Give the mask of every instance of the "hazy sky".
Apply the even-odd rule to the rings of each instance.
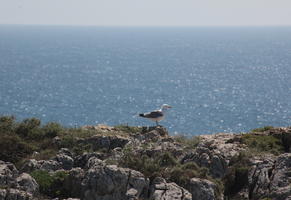
[[[0,0],[0,24],[53,24],[76,25],[109,25],[130,26],[134,25],[143,26],[177,26],[198,26],[221,25],[225,26],[230,25],[258,25],[262,26],[271,25],[291,25],[291,0]]]

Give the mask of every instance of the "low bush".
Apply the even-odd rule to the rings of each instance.
[[[250,162],[249,160],[250,156],[251,155],[246,152],[242,152],[238,155],[233,157],[230,162],[229,166],[229,170],[228,172],[223,179],[223,180],[225,187],[224,194],[228,197],[232,197],[236,194],[242,189],[248,186],[248,175],[250,166]]]
[[[53,138],[61,134],[61,132],[65,129],[58,123],[54,122],[50,122],[48,123],[42,128],[44,133],[44,136],[49,138]]]
[[[40,193],[41,193],[54,198],[56,197],[60,197],[65,198],[70,196],[70,192],[64,187],[65,178],[66,179],[68,175],[68,173],[64,171],[59,171],[53,174],[48,173],[47,171],[38,170],[31,172],[31,175],[36,181],[39,185],[39,189]]]
[[[29,118],[22,121],[22,122],[17,125],[15,132],[22,137],[27,137],[31,134],[34,134],[30,137],[33,138],[34,138],[33,135],[36,135],[37,132],[41,130],[40,129],[41,121],[39,119],[35,118]]]
[[[127,133],[138,133],[142,132],[142,127],[138,127],[134,126],[122,125],[123,124],[115,126],[114,127],[115,129],[119,131],[121,131]]]
[[[266,152],[276,154],[276,155],[284,151],[284,147],[281,140],[271,135],[255,135],[251,133],[248,134],[246,134],[242,135],[241,141],[242,143],[247,145],[252,150],[260,153],[261,152],[265,153]]]
[[[176,142],[180,143],[186,146],[187,148],[192,149],[196,148],[200,141],[200,137],[198,136],[194,136],[188,137],[184,135],[176,135],[174,138]]]
[[[15,126],[15,117],[13,116],[1,116],[0,119],[0,134],[9,134],[13,132],[14,132]]]
[[[266,127],[257,128],[252,130],[251,132],[262,132],[275,128],[272,126],[264,126]]]
[[[29,144],[23,140],[17,135],[13,134],[9,135],[4,134],[2,135],[1,133],[0,138],[0,160],[4,160],[3,161],[15,163],[26,157],[31,154],[34,151],[35,147]]]

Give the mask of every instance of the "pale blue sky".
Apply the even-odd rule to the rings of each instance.
[[[240,26],[249,26],[287,25],[291,25],[291,0],[0,0],[0,24],[43,24],[66,25],[73,25],[132,26],[210,26],[227,26],[231,25]]]

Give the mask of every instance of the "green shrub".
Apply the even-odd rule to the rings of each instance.
[[[248,186],[248,175],[250,166],[250,162],[249,160],[250,156],[251,155],[246,152],[242,152],[238,155],[233,157],[230,162],[228,172],[223,179],[224,185],[225,185],[225,189],[224,194],[229,197],[231,197],[239,192],[243,188]]]
[[[198,136],[186,137],[188,136],[182,135],[178,135],[174,137],[175,141],[184,145],[188,148],[192,149],[196,148],[200,141],[200,137]]]
[[[265,127],[257,128],[250,131],[252,132],[262,132],[275,128],[272,126],[266,126]]]
[[[246,144],[246,145],[254,151],[261,152],[267,152],[272,153],[277,155],[278,154],[283,151],[284,148],[281,140],[271,135],[254,135],[250,133],[251,134],[246,134],[242,135],[242,143]]]
[[[36,148],[22,140],[18,135],[13,134],[9,135],[7,135],[3,134],[5,135],[0,135],[0,160],[15,163],[26,157],[33,152],[34,148]]]
[[[15,124],[15,117],[13,116],[1,116],[0,119],[0,134],[10,134],[14,132]]]
[[[52,122],[47,123],[43,128],[42,128],[44,132],[45,137],[52,138],[56,137],[57,135],[61,135],[59,134],[64,130],[62,126],[58,123]]]
[[[70,196],[70,192],[64,187],[64,183],[67,177],[68,177],[68,173],[64,171],[59,171],[53,174],[51,174],[46,171],[38,170],[36,170],[32,172],[31,175],[36,181],[39,185],[39,187],[40,193],[41,193],[54,198],[55,197],[68,197]]]
[[[40,131],[40,129],[41,121],[39,119],[35,118],[31,118],[27,119],[24,119],[16,128],[16,134],[17,134],[23,137],[28,137],[32,133],[31,138],[36,135],[36,132]]]

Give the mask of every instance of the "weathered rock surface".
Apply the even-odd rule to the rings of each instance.
[[[218,199],[220,198],[215,196],[215,191],[218,190],[217,186],[212,182],[208,180],[204,179],[196,178],[192,178],[190,181],[189,188],[188,186],[189,191],[192,195],[192,200],[213,200]]]
[[[91,144],[94,151],[102,149],[110,150],[115,148],[119,147],[123,148],[130,140],[128,138],[120,136],[113,136],[109,135],[109,136],[100,135],[97,135],[93,136],[84,140],[80,140],[80,143],[87,144]]]
[[[246,146],[242,145],[239,141],[239,135],[234,134],[218,133],[220,134],[208,135],[202,135],[198,137],[200,137],[200,141],[195,151],[188,154],[183,158],[182,162],[186,163],[187,162],[196,162],[199,166],[209,168],[211,173],[213,177],[218,178],[222,178],[226,174],[227,168],[232,157],[233,157],[239,154],[239,152],[246,150]]]
[[[37,192],[38,190],[38,185],[36,181],[28,174],[24,173],[19,175],[18,171],[12,163],[0,161],[0,188],[2,188],[1,192],[0,193],[0,198],[7,199],[27,199],[32,197],[32,194]]]
[[[254,164],[249,173],[249,198],[252,199],[270,198],[276,200],[286,199],[291,196],[291,187],[290,183],[291,181],[291,153],[285,153],[276,158],[277,159],[272,158],[261,160],[254,160]]]
[[[100,163],[93,164],[87,172],[86,172],[84,180],[82,181],[82,185],[84,189],[83,198],[87,200],[99,199],[101,200],[118,199],[122,200],[131,199],[136,199],[143,195],[143,191],[147,190],[149,182],[144,176],[144,175],[137,171],[118,167],[114,165],[107,165]]]
[[[154,180],[150,190],[150,200],[171,200],[175,199],[184,200],[190,200],[192,199],[192,195],[185,189],[179,186],[175,183],[168,183],[162,178],[157,177]]]
[[[10,188],[8,189],[0,189],[0,200],[31,200],[33,199],[31,194],[21,190]]]
[[[29,174],[25,173],[22,173],[16,180],[18,184],[20,189],[28,192],[32,194],[36,193],[38,191],[38,187],[39,187],[37,183],[34,178],[32,178]]]
[[[13,164],[8,162],[0,161],[0,187],[15,187],[17,184],[15,179],[19,176],[18,171]]]

